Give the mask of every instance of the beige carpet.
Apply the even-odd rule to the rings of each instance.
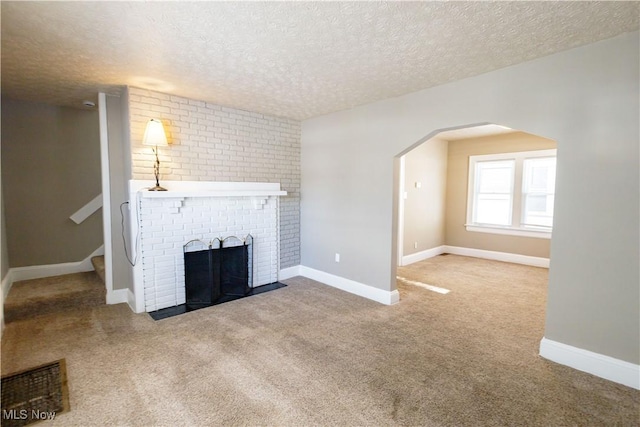
[[[543,335],[547,270],[449,255],[437,257],[399,270],[401,276],[452,290],[446,296],[400,282],[401,303],[388,307],[303,278],[289,279],[286,288],[156,322],[144,314],[134,315],[126,305],[95,307],[8,324],[2,342],[2,374],[61,358],[67,359],[71,411],[56,418],[50,425],[68,426],[113,425],[208,426],[212,425],[357,426],[420,425],[430,426],[527,425],[631,426],[640,424],[640,392],[547,361],[537,356],[539,341]]]
[[[84,307],[104,305],[106,300],[106,293],[104,282],[96,273],[89,271],[58,276],[20,281],[13,283],[4,305],[4,318],[6,323],[31,318],[34,312],[42,314],[50,314],[77,307]]]

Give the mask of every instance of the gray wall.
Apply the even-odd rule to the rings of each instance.
[[[447,170],[447,142],[434,137],[405,155],[405,177],[404,188],[407,196],[404,200],[404,227],[403,252],[404,256],[440,246],[445,244],[445,210]],[[421,184],[420,188],[416,188],[416,181]]]
[[[5,220],[3,196],[2,192],[1,165],[0,167],[0,282],[3,286],[0,286],[0,335],[4,330],[4,305],[6,286],[8,289],[8,280],[5,284],[4,279],[6,278],[9,268]],[[1,158],[1,149],[0,151],[0,160]]]
[[[126,257],[123,236],[123,215],[124,219],[125,235],[128,239],[130,235],[128,230],[129,218],[129,210],[128,205],[120,205],[128,200],[128,181],[131,177],[131,172],[128,119],[128,93],[124,92],[121,96],[106,96],[108,144],[109,148],[109,163],[111,210],[111,240],[112,244],[111,253],[113,289],[133,289],[132,267]],[[132,258],[132,242],[127,241],[127,251],[132,262],[137,261]]]
[[[550,239],[493,234],[467,231],[465,227],[467,211],[469,156],[476,155],[528,151],[556,148],[556,143],[552,140],[520,132],[489,137],[475,138],[449,142],[446,202],[446,245],[510,253],[546,258],[550,256]]]
[[[101,193],[100,175],[99,125],[97,111],[90,111],[52,106],[30,102],[14,101],[2,98],[2,180],[10,267],[19,267],[81,261],[103,244],[101,211],[97,212],[80,225],[73,223],[68,217]]]
[[[150,147],[141,144],[146,124],[151,117],[163,121],[170,146],[158,148],[161,166],[160,184],[165,180],[268,182],[278,182],[288,195],[280,198],[280,268],[300,265],[299,225],[300,221],[300,123],[297,121],[229,108],[205,102],[129,87],[130,134],[133,179],[154,179],[152,166],[155,158]]]
[[[6,228],[5,214],[4,203],[4,194],[3,196],[1,185],[0,186],[0,246],[0,281],[4,280],[9,269],[8,246],[7,247]]]
[[[549,339],[637,364],[640,360],[639,282],[640,182],[638,168],[639,146],[639,34],[635,32],[597,43],[438,87],[308,120],[302,123],[302,154],[301,250],[303,265],[360,282],[384,290],[395,289],[396,239],[394,232],[394,170],[397,156],[435,131],[467,124],[496,123],[553,139],[558,143],[555,227],[551,247],[551,262],[545,336]],[[335,251],[343,254],[340,264],[333,261]]]

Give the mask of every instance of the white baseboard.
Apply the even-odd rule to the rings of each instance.
[[[361,283],[304,266],[299,266],[300,275],[323,283],[350,293],[370,299],[383,304],[390,305],[399,302],[399,293],[397,290],[391,291],[386,291]]]
[[[128,303],[129,293],[129,289],[120,289],[116,290],[112,290],[111,292],[107,292],[107,299],[106,303],[111,304]]]
[[[13,274],[10,268],[7,273],[4,278],[3,278],[1,283],[2,293],[2,301],[4,302],[6,299],[11,288],[13,281]]]
[[[549,268],[550,263],[548,258],[544,258],[508,253],[452,246],[444,246],[443,248],[443,253],[448,253],[457,255],[473,257],[500,261],[540,267]]]
[[[278,277],[279,280],[285,280],[296,276],[300,276],[300,266],[298,265],[296,266],[285,268],[280,270]]]
[[[91,263],[91,258],[95,256],[104,255],[104,246],[101,246],[83,260],[82,261],[56,264],[11,268],[10,270],[12,282],[62,275],[67,274],[71,274],[80,272],[93,271],[94,269]]]
[[[360,296],[388,305],[394,304],[399,301],[399,294],[397,290],[391,291],[385,291],[345,278],[300,265],[291,267],[280,270],[279,276],[279,280],[285,280],[297,276],[303,276],[318,281],[322,283],[345,291]]]
[[[2,293],[0,295],[0,337],[2,337],[4,330],[5,326],[4,317],[4,301],[6,301],[7,296],[10,290],[12,284],[11,275],[11,271],[9,270],[2,279],[1,284],[1,289]]]
[[[122,289],[114,290],[107,294],[107,304],[111,305],[115,304],[126,303],[129,307],[134,313],[138,313],[135,308],[135,296],[131,290],[127,288],[128,289]]]
[[[141,313],[145,311],[144,309],[140,311],[136,311],[136,298],[134,292],[132,292],[129,288],[128,291],[128,295],[127,302],[131,310],[135,313]]]
[[[640,389],[640,365],[634,364],[607,356],[554,341],[543,337],[540,343],[540,356],[557,363],[624,385],[636,389]]]
[[[402,266],[406,266],[426,259],[441,255],[444,251],[445,246],[439,246],[433,248],[418,252],[413,254],[407,255],[402,257]]]

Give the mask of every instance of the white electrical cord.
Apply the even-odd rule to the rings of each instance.
[[[139,231],[136,229],[135,248],[134,246],[135,252],[135,256],[133,262],[128,253],[126,240],[125,233],[125,223],[124,213],[122,208],[125,204],[129,204],[129,201],[126,201],[120,204],[121,222],[121,232],[123,241],[123,245],[126,258],[130,265],[135,266],[137,262],[138,253],[139,251],[137,250],[139,242]],[[136,212],[137,222],[139,225],[139,210],[136,206]]]

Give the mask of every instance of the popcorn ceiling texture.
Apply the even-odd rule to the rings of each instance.
[[[151,147],[141,145],[146,124],[150,118],[158,118],[163,122],[169,143],[169,147],[159,147],[160,169],[160,184],[165,180],[262,182],[278,182],[289,195],[280,197],[280,267],[285,268],[300,264],[299,225],[300,221],[300,125],[298,121],[273,117],[224,107],[209,103],[136,88],[129,88],[129,101],[133,179],[153,179],[153,164],[155,160]]]
[[[134,86],[251,111],[301,120],[408,93],[473,76],[638,29],[640,2],[439,2],[419,2],[1,2],[2,96],[78,107],[83,98],[95,98],[96,92],[116,93],[122,86]]]

